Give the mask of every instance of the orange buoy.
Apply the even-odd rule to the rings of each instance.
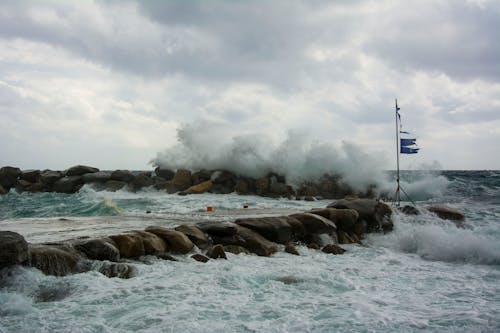
[[[214,210],[214,207],[212,206],[207,206],[207,211],[210,212]]]

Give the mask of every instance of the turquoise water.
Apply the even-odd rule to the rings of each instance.
[[[499,172],[446,172],[440,175],[427,175],[407,181],[408,191],[420,195],[419,203],[446,203],[464,211],[467,217],[466,229],[459,229],[430,215],[414,217],[395,215],[395,232],[384,235],[372,235],[365,240],[366,246],[347,245],[345,255],[333,256],[303,247],[298,247],[301,257],[280,252],[269,258],[247,255],[228,255],[228,261],[212,260],[205,264],[195,262],[187,256],[178,256],[179,262],[162,261],[152,258],[136,264],[138,275],[130,280],[107,278],[95,271],[63,277],[46,276],[36,270],[23,268],[2,271],[0,281],[0,332],[327,332],[500,332],[500,243]],[[140,193],[102,193],[86,189],[78,195],[40,194],[10,194],[0,198],[0,229],[12,228],[38,241],[60,239],[77,233],[104,231],[108,233],[125,228],[155,224],[173,225],[198,219],[221,220],[234,218],[232,211],[246,204],[273,213],[326,206],[327,201],[311,202],[280,200],[232,195],[219,196],[215,195],[185,196],[167,195],[153,191]],[[209,215],[203,211],[207,205],[215,205],[217,214]],[[60,236],[57,231],[65,228]]]

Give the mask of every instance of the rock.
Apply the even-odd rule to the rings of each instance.
[[[90,183],[104,183],[111,179],[111,172],[99,171],[97,172],[91,173],[87,173],[82,176],[82,179],[85,184]]]
[[[257,194],[262,194],[268,191],[269,185],[270,185],[270,181],[269,178],[265,177],[263,177],[255,180],[255,187]]]
[[[209,240],[204,232],[197,227],[193,225],[181,225],[177,227],[176,226],[175,230],[183,233],[199,248],[202,249],[206,248],[209,244]]]
[[[145,251],[143,241],[141,236],[137,234],[131,233],[124,234],[114,235],[109,237],[116,245],[119,251],[122,258],[136,258],[145,255]]]
[[[156,235],[165,241],[168,247],[172,253],[178,253],[185,254],[191,251],[194,247],[194,245],[188,237],[183,233],[178,231],[156,226],[152,226],[147,228],[146,227],[146,231],[152,233]]]
[[[361,243],[358,237],[354,233],[350,234],[344,231],[338,231],[337,233],[338,243],[341,244],[351,244],[356,243],[361,244]]]
[[[211,187],[209,192],[211,193],[218,194],[229,194],[233,192],[234,192],[234,185],[220,184],[213,184]]]
[[[213,171],[207,170],[202,170],[192,173],[191,178],[192,184],[195,185],[204,182],[208,180],[212,180],[212,177]]]
[[[253,230],[257,232],[269,240],[275,242],[285,244],[292,240],[292,228],[287,221],[289,217],[258,217],[254,218],[244,218],[238,219],[234,222],[237,224]]]
[[[104,188],[106,191],[115,192],[119,190],[124,188],[128,184],[122,181],[112,180],[110,180],[106,182],[105,181]]]
[[[334,222],[338,230],[353,231],[359,216],[358,212],[352,209],[345,209],[327,208],[322,209],[314,209],[310,211],[310,213],[322,216]]]
[[[227,257],[222,244],[218,244],[214,246],[207,251],[207,255],[209,258],[216,259],[227,259]]]
[[[8,231],[0,231],[0,269],[8,266],[21,264],[25,262],[29,259],[28,244],[22,235],[14,232]]]
[[[417,207],[412,206],[408,205],[406,205],[402,207],[398,207],[398,210],[406,215],[419,215],[420,213],[420,212]]]
[[[31,183],[35,183],[40,182],[41,172],[40,170],[23,170],[20,175],[19,178],[23,180],[27,181]]]
[[[311,202],[316,201],[316,198],[312,196],[305,196],[304,198],[304,202],[305,201]]]
[[[112,172],[110,178],[112,180],[128,183],[132,182],[132,181],[135,177],[133,173],[128,170],[116,170]]]
[[[82,177],[80,176],[66,176],[56,181],[53,185],[53,191],[61,193],[75,193],[80,189],[82,184],[83,184]]]
[[[308,234],[314,234],[331,233],[336,232],[336,227],[335,223],[321,216],[309,213],[296,213],[289,216],[295,218],[301,222],[305,228]]]
[[[157,257],[163,260],[172,261],[176,261],[178,260],[174,257],[168,254],[164,253],[162,254],[158,254]]]
[[[29,192],[42,192],[47,190],[47,186],[44,184],[39,182],[37,183],[32,183],[28,185],[28,186],[24,188],[24,191]]]
[[[333,244],[328,244],[322,248],[322,252],[330,254],[336,254],[334,255],[343,254],[345,251],[346,253],[346,250],[337,245]]]
[[[200,262],[205,263],[209,261],[209,258],[201,254],[194,254],[190,257],[193,259]]]
[[[100,170],[98,169],[93,167],[81,165],[79,165],[71,167],[64,172],[65,176],[81,176],[87,173],[92,173],[97,172]]]
[[[219,170],[212,174],[211,178],[214,184],[220,184],[233,183],[233,187],[236,181],[236,176],[233,172],[225,170]]]
[[[188,194],[201,194],[209,191],[212,187],[212,181],[210,180],[206,180],[208,181],[205,181],[196,185],[194,185],[183,191],[183,193]]]
[[[112,240],[104,238],[102,239],[93,239],[81,242],[74,245],[75,249],[85,254],[89,259],[96,260],[101,260],[118,261],[120,258],[120,253],[118,249],[114,244]]]
[[[0,195],[4,195],[8,193],[8,192],[1,184],[0,186]]]
[[[462,222],[465,220],[465,216],[463,213],[456,209],[445,205],[433,205],[427,207],[426,206],[427,210],[435,214],[440,218],[445,220],[449,220],[455,222]],[[456,224],[459,225],[461,224]]]
[[[1,168],[0,169],[0,185],[6,190],[8,190],[16,185],[18,177],[22,174],[20,169],[15,167],[6,166]]]
[[[233,245],[226,245],[222,247],[227,254],[227,252],[231,253],[236,254],[236,255],[242,253],[246,254],[250,254],[250,251],[245,248],[241,246]]]
[[[351,199],[341,199],[329,205],[328,208],[353,209],[357,211],[359,215],[359,220],[366,220],[368,231],[377,231],[381,229],[385,231],[392,230],[392,223],[391,219],[392,213],[390,206],[380,201],[373,199],[362,199],[355,198]]]
[[[196,225],[200,230],[211,236],[219,236],[217,237],[231,236],[237,233],[238,227],[237,225],[231,222],[203,222]]]
[[[285,247],[285,252],[295,255],[299,256],[300,254],[294,245],[290,243],[287,243]]]
[[[192,185],[191,178],[191,171],[184,169],[178,169],[173,178],[171,182],[175,188],[179,191],[183,191],[187,189]]]
[[[63,177],[62,172],[58,171],[57,171],[46,170],[41,173],[40,178],[42,183],[48,185],[48,186],[52,186],[55,182],[61,178]]]
[[[214,243],[219,243],[225,246],[228,245],[234,245],[241,246],[245,248],[251,252],[256,254],[260,256],[269,256],[277,251],[278,247],[275,243],[268,240],[256,232],[250,229],[240,226],[236,226],[237,231],[236,234],[223,236],[212,236]]]
[[[315,185],[310,184],[312,185],[304,185],[298,189],[297,193],[299,196],[308,197],[314,197],[319,195],[319,192]]]
[[[250,188],[247,181],[243,179],[238,179],[235,186],[234,190],[237,194],[242,195],[248,194],[250,192]]]
[[[144,231],[133,231],[137,234],[142,238],[144,249],[146,255],[155,255],[163,253],[168,250],[167,245],[163,239],[152,233]]]
[[[155,184],[154,180],[150,177],[150,173],[140,173],[132,180],[130,184],[133,190],[137,191],[145,187],[153,186]]]
[[[25,180],[21,179],[19,179],[15,187],[16,191],[20,193],[22,192],[31,185],[31,183]]]
[[[115,277],[119,278],[128,279],[133,277],[137,275],[137,269],[133,266],[129,264],[123,263],[118,263],[100,262],[95,269],[99,272],[104,275],[110,278],[114,278]]]
[[[313,242],[314,243],[307,243],[307,245],[306,246],[311,249],[319,250],[321,248],[318,244]]]
[[[62,276],[78,272],[77,265],[80,258],[76,255],[56,247],[43,245],[32,245],[29,250],[30,254],[30,264],[31,266],[40,270],[45,274],[49,275]]]
[[[155,167],[155,174],[160,177],[166,180],[167,181],[172,180],[175,174],[172,170],[166,169],[162,169],[161,167],[157,167],[156,169]]]

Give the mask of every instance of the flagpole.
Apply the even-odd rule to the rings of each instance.
[[[395,201],[397,206],[399,207],[400,205],[400,172],[399,157],[400,153],[399,144],[399,134],[398,117],[398,113],[399,107],[398,109],[397,98],[395,101],[395,114],[396,134],[396,150],[397,170],[397,177],[396,179],[397,183],[397,187],[395,196]]]

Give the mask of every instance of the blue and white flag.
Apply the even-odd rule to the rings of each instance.
[[[400,148],[400,153],[403,154],[414,154],[418,153],[419,149],[420,148],[413,148],[402,146]]]
[[[400,146],[402,147],[406,147],[414,145],[416,145],[416,139],[414,138],[401,138],[400,141]]]

